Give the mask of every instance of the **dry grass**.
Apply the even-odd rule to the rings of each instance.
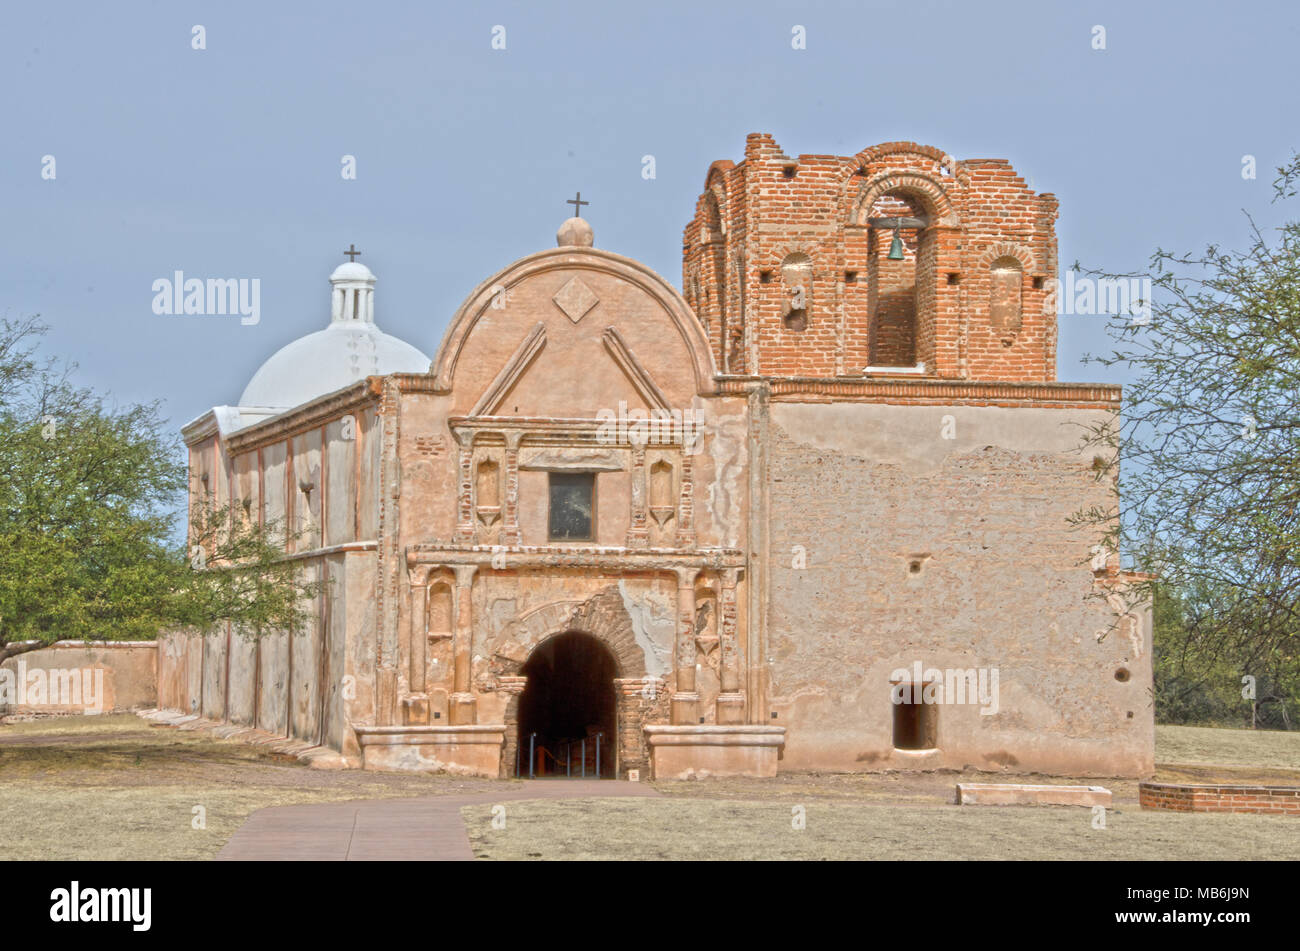
[[[509,804],[506,830],[491,830],[487,808],[474,806],[463,810],[476,856],[493,859],[710,859],[760,860],[943,859],[1242,860],[1300,858],[1300,820],[1272,816],[1183,814],[1139,810],[1136,780],[943,770],[852,774],[784,773],[773,779],[728,778],[699,782],[661,782],[654,785],[667,795],[661,800],[538,801]],[[1162,726],[1157,728],[1157,762],[1182,765],[1157,767],[1156,778],[1165,781],[1294,784],[1300,783],[1300,734]],[[1101,783],[1114,793],[1115,808],[1106,813],[1106,829],[1093,829],[1093,810],[1074,807],[950,807],[956,782]],[[805,808],[806,829],[792,829],[792,808]]]
[[[1156,757],[1159,764],[1207,763],[1300,770],[1300,730],[1291,732],[1160,725],[1156,727]]]
[[[138,717],[129,715],[48,719],[0,726],[0,827],[3,831],[3,858],[25,860],[60,859],[109,860],[166,859],[203,859],[212,857],[253,810],[272,805],[486,791],[494,783],[452,777],[315,770],[247,743],[216,739],[202,732],[153,727]],[[204,807],[206,828],[193,829],[194,806]]]
[[[506,831],[494,832],[486,825],[486,807],[465,810],[476,852],[490,858],[1018,858],[1300,858],[1300,820],[1247,816],[1181,815],[1138,811],[1135,781],[938,771],[929,773],[782,774],[773,780],[728,779],[654,784],[667,795],[660,800],[595,800],[512,803]],[[314,770],[260,747],[203,733],[155,727],[133,715],[49,719],[0,725],[0,827],[7,859],[205,859],[214,855],[251,812],[270,805],[490,791],[515,784],[441,776]],[[1157,761],[1184,764],[1245,764],[1229,770],[1217,765],[1162,767],[1157,776],[1171,781],[1296,783],[1300,777],[1300,735],[1164,726],[1157,728]],[[1116,804],[1105,830],[1091,829],[1091,810],[1063,807],[950,808],[957,781],[1102,783],[1114,791]],[[791,830],[791,808],[806,807],[807,829]],[[204,807],[206,828],[193,829],[194,806]]]
[[[1300,859],[1300,820],[1262,816],[1159,813],[1128,808],[1109,811],[1104,829],[1093,829],[1093,810],[1075,807],[987,807],[895,806],[823,801],[805,805],[806,828],[793,829],[793,805],[701,799],[664,798],[516,802],[507,805],[506,829],[492,830],[490,806],[469,806],[462,810],[476,856],[483,859],[650,860],[723,859],[745,861],[780,860],[1034,859],[1039,860],[1205,860]]]

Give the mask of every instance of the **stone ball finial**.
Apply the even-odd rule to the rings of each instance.
[[[578,217],[571,217],[562,223],[557,233],[557,245],[561,247],[589,247],[593,246],[594,235],[590,224],[585,220]]]

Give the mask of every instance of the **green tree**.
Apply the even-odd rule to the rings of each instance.
[[[44,329],[35,319],[0,323],[0,660],[65,639],[151,639],[163,630],[177,628],[207,631],[228,620],[251,635],[298,627],[307,617],[305,603],[319,588],[300,580],[293,563],[285,558],[284,534],[278,524],[260,525],[225,508],[194,504],[190,531],[197,556],[172,541],[178,502],[184,505],[185,471],[177,438],[169,433],[156,404],[112,406],[90,390],[73,385],[68,371],[37,357],[37,344]]]
[[[1294,219],[1266,232],[1250,220],[1250,239],[1240,251],[1211,245],[1200,253],[1155,252],[1150,261],[1150,320],[1116,316],[1109,324],[1114,350],[1090,361],[1130,371],[1137,381],[1126,386],[1124,422],[1099,425],[1089,436],[1090,445],[1115,449],[1116,483],[1115,507],[1091,509],[1079,518],[1103,529],[1112,550],[1127,552],[1152,578],[1129,589],[1131,599],[1174,598],[1178,610],[1157,626],[1157,698],[1186,704],[1193,688],[1237,692],[1236,709],[1242,710],[1241,677],[1251,675],[1288,714],[1300,667],[1300,229]],[[1278,170],[1275,201],[1294,200],[1300,178],[1300,155]],[[1139,276],[1086,272],[1109,280]]]

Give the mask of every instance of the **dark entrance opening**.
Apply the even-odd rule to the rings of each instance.
[[[533,775],[582,777],[584,768],[587,777],[615,777],[617,737],[614,680],[617,668],[611,652],[597,639],[582,632],[570,632],[550,638],[535,649],[521,671],[528,681],[520,700],[518,722],[518,775],[528,776],[531,738]]]
[[[927,750],[937,748],[937,723],[938,709],[937,704],[924,702],[923,691],[930,684],[905,683],[891,687],[891,698],[893,702],[893,745],[898,750]]]

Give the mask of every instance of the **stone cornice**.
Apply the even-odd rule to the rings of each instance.
[[[1043,406],[1116,409],[1120,407],[1122,388],[1116,384],[1038,382],[1028,383],[922,379],[822,378],[784,377],[780,378],[718,377],[718,389],[722,395],[744,395],[761,383],[766,383],[773,401],[870,402],[934,405],[939,404],[966,404],[1012,406]]]
[[[323,557],[337,554],[376,551],[378,547],[378,542],[373,540],[366,541],[347,542],[329,546],[285,554],[285,559],[289,561]]]
[[[504,433],[521,433],[529,445],[566,445],[615,449],[635,448],[635,444],[625,437],[630,421],[624,421],[621,436],[618,421],[586,418],[491,416],[472,417],[459,416],[448,419],[448,424],[453,433],[474,432],[475,442],[502,442]],[[651,434],[649,420],[645,446],[651,448],[680,447],[685,444],[681,412],[674,416],[670,413],[657,419],[658,428]],[[614,442],[610,441],[610,427],[615,429]]]
[[[233,454],[243,452],[285,439],[321,425],[349,410],[378,401],[383,377],[368,377],[347,387],[286,412],[238,431],[227,438],[226,443],[229,452]]]
[[[189,446],[212,437],[218,433],[219,429],[215,411],[210,410],[181,428],[181,432],[184,443]]]
[[[631,548],[606,546],[520,546],[448,545],[429,543],[407,546],[406,553],[407,568],[419,565],[473,565],[497,569],[540,568],[595,568],[616,571],[636,570],[647,571],[683,568],[745,568],[745,555],[741,549],[697,549]]]

